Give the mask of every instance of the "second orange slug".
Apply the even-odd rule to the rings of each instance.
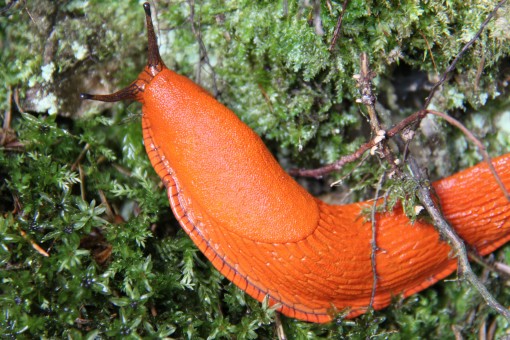
[[[319,323],[331,321],[337,312],[346,311],[349,318],[368,311],[373,288],[371,253],[372,224],[363,218],[361,210],[373,204],[365,202],[338,206],[329,205],[312,196],[294,181],[280,166],[259,137],[232,112],[191,80],[166,68],[160,57],[150,15],[150,8],[147,2],[144,6],[147,21],[149,45],[147,66],[130,86],[111,95],[82,94],[82,98],[104,101],[136,100],[142,103],[143,116],[142,121],[145,147],[154,168],[165,184],[172,210],[182,227],[198,247],[219,271],[240,288],[259,301],[268,296],[270,305],[278,305],[278,311],[290,317]],[[389,305],[393,296],[408,296],[428,287],[456,270],[458,262],[449,256],[451,249],[440,237],[432,225],[422,221],[412,224],[399,207],[395,211],[376,214],[376,244],[381,251],[376,252],[377,277],[373,308],[380,309]],[[445,216],[460,236],[482,256],[489,253],[510,240],[510,205],[493,179],[486,164],[480,164],[432,184]],[[492,161],[506,186],[510,187],[510,153]]]

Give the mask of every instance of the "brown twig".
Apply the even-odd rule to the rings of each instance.
[[[461,123],[452,117],[444,113],[438,111],[432,110],[426,110],[427,113],[435,115],[440,117],[446,120],[447,122],[461,130],[467,138],[471,140],[477,147],[485,162],[488,166],[490,171],[504,195],[509,202],[510,200],[510,195],[501,179],[498,174],[492,163],[491,158],[487,152],[485,146],[474,136],[472,132],[468,129]]]
[[[421,203],[427,211],[432,220],[434,225],[443,238],[447,240],[451,246],[455,250],[458,261],[459,276],[462,277],[472,285],[480,294],[489,306],[503,316],[510,322],[510,311],[497,302],[497,301],[480,281],[471,269],[465,245],[463,241],[446,221],[431,196],[429,187],[421,185],[418,188],[418,197]],[[426,178],[414,159],[411,156],[408,161],[414,179],[419,183]]]
[[[418,30],[418,31],[424,40],[426,44],[428,50],[431,57],[431,60],[436,74],[438,74],[439,73],[434,58],[431,47],[426,37],[421,30]]]
[[[370,155],[368,154],[369,155],[365,155],[360,161],[353,169],[343,176],[337,180],[330,184],[330,187],[333,187],[337,185],[347,178],[351,176],[354,171],[359,167],[367,160]]]
[[[496,328],[498,324],[498,321],[495,317],[494,319],[489,326],[488,330],[487,331],[487,335],[486,339],[495,339],[495,336]],[[506,335],[508,337],[510,335],[508,331],[507,330]]]
[[[16,2],[18,2],[17,0],[13,0],[13,1],[8,2],[6,5],[0,8],[0,15],[4,15]]]
[[[486,326],[487,320],[484,320],[480,325],[478,328],[478,339],[481,340],[486,340],[487,338],[486,330],[487,328],[487,324]]]
[[[7,90],[7,96],[8,100],[7,105],[3,119],[2,127],[0,129],[0,148],[4,150],[17,151],[22,151],[23,143],[18,140],[16,133],[11,127],[12,118],[13,110],[13,101],[15,97],[16,90],[13,91],[10,85]]]
[[[315,33],[316,35],[320,36],[324,35],[324,31],[322,22],[321,17],[321,0],[314,0],[313,3],[313,22]]]
[[[463,338],[461,330],[459,326],[457,325],[453,325],[452,324],[451,329],[455,337],[455,340],[463,340]]]
[[[86,153],[89,149],[90,147],[89,143],[86,143],[84,147],[75,161],[71,167],[71,171],[75,171],[78,166],[84,157]]]
[[[279,313],[275,313],[275,323],[276,331],[278,338],[278,340],[287,340],[287,337],[284,330]]]
[[[478,90],[481,77],[485,64],[485,62],[486,56],[482,48],[482,57],[478,66],[475,78],[474,87],[474,91],[477,92]]]
[[[421,110],[409,116],[397,124],[386,133],[386,138],[391,138],[406,128],[420,120],[428,114],[439,116],[458,128],[476,145],[489,168],[490,171],[508,201],[510,201],[510,195],[504,184],[499,176],[492,163],[491,159],[484,146],[464,125],[450,116],[438,111],[432,110]],[[334,171],[340,170],[345,164],[356,161],[367,151],[373,148],[380,141],[377,137],[366,143],[360,146],[356,152],[342,157],[337,161],[331,164],[315,169],[293,169],[288,172],[292,175],[297,176],[310,177],[319,178]]]
[[[196,38],[199,45],[200,57],[200,62],[203,60],[210,69],[211,70],[213,85],[214,96],[216,97],[218,94],[218,90],[216,78],[216,74],[213,67],[210,62],[208,55],[207,50],[202,38],[200,29],[196,27],[195,18],[195,0],[187,0],[190,8],[190,13],[189,18],[191,25],[192,31]],[[197,80],[196,78],[197,83],[200,83],[201,73],[201,66],[199,65],[197,72]]]
[[[386,173],[384,172],[380,178],[377,184],[376,191],[375,191],[373,204],[371,212],[371,227],[372,235],[370,243],[371,245],[371,267],[373,279],[371,297],[370,296],[369,308],[372,308],[375,298],[378,278],[377,271],[376,254],[379,249],[376,242],[377,228],[376,214],[378,201],[379,193],[382,187]]]
[[[99,189],[98,192],[101,202],[101,204],[105,206],[106,210],[105,212],[108,220],[112,222],[116,221],[115,220],[115,214],[110,205],[103,190]]]
[[[501,0],[486,18],[473,38],[467,43],[463,47],[442,75],[439,81],[435,83],[428,95],[422,110],[415,113],[396,124],[393,128],[386,132],[386,137],[391,138],[405,128],[412,125],[417,126],[419,123],[427,114],[426,110],[438,88],[445,82],[447,77],[455,68],[459,60],[464,54],[474,43],[479,37],[487,25],[499,9],[507,0]],[[327,174],[340,169],[346,164],[357,160],[367,151],[378,144],[378,136],[372,140],[362,145],[354,153],[341,157],[338,161],[316,169],[293,169],[288,172],[292,175],[297,176],[320,178]],[[344,1],[346,7],[348,1]]]
[[[468,255],[470,260],[489,270],[507,278],[510,278],[510,266],[507,265],[501,262],[495,262],[487,259],[479,255],[475,250],[468,248]]]
[[[396,173],[401,176],[401,172],[395,162],[395,157],[389,147],[385,136],[386,132],[381,127],[375,106],[376,101],[376,97],[373,93],[372,88],[372,81],[374,75],[369,66],[368,56],[365,52],[360,55],[360,75],[355,77],[358,82],[358,86],[361,92],[361,98],[357,101],[364,104],[367,110],[369,116],[369,120],[372,132],[376,136],[373,143],[376,143],[371,151],[375,151],[376,146],[380,148],[382,152],[382,158],[386,159],[393,169],[392,173]],[[370,298],[369,307],[372,308],[375,297],[378,278],[377,272],[376,255],[378,248],[376,239],[377,229],[376,213],[379,193],[381,189],[386,173],[383,173],[378,182],[376,189],[371,215],[371,229],[372,235],[370,243],[371,245],[371,267],[373,279],[371,296]]]
[[[466,248],[463,241],[446,221],[431,195],[431,187],[422,184],[418,186],[417,194],[420,202],[427,211],[434,225],[442,237],[447,240],[454,251],[458,261],[459,275],[468,282],[479,292],[489,306],[510,321],[510,311],[497,302],[484,285],[473,272],[470,265]],[[425,102],[423,109],[406,118],[396,125],[384,135],[389,138],[412,125],[417,126],[423,117],[429,113],[440,116],[463,131],[479,148],[484,158],[505,195],[509,199],[508,193],[493,168],[492,163],[482,144],[461,123],[446,115],[433,110],[426,110],[437,90],[446,80],[448,76],[455,68],[460,59],[479,37],[489,22],[494,16],[497,11],[507,0],[502,0],[487,17],[475,35],[461,50],[431,90]],[[369,114],[372,130],[377,136],[369,142],[364,144],[354,153],[343,157],[334,163],[318,169],[310,170],[296,170],[291,172],[292,174],[316,177],[320,177],[329,172],[337,170],[347,163],[356,160],[372,147],[379,144],[382,146],[386,145],[377,133],[380,128],[374,106],[375,98],[371,93],[370,87],[362,85],[364,80],[371,87],[371,79],[368,67],[364,68],[364,60],[366,56],[361,57],[362,62],[361,75],[357,76],[358,83],[362,90],[362,97],[360,102],[366,105]],[[413,177],[417,183],[425,183],[425,176],[413,158],[409,157],[408,162]],[[377,247],[373,241],[371,260],[374,277],[374,285],[376,283],[375,251]],[[387,160],[391,161],[392,152],[388,150]],[[373,237],[375,237],[374,224],[372,228]],[[371,293],[375,296],[375,285]],[[364,92],[367,88],[369,92]],[[365,75],[366,79],[362,79]]]
[[[86,201],[86,197],[85,180],[85,173],[81,164],[79,162],[78,167],[78,169],[80,181],[80,187],[81,197],[83,201]]]
[[[332,172],[337,171],[347,164],[355,161],[362,157],[364,153],[370,150],[381,141],[378,135],[376,137],[368,142],[361,145],[354,153],[343,156],[335,162],[316,169],[292,169],[288,172],[294,176],[320,178]],[[385,133],[386,138],[391,138],[406,128],[416,123],[417,121],[422,119],[428,113],[425,111],[419,111],[402,120],[392,128]]]
[[[337,40],[340,36],[343,19],[343,17],[346,11],[347,6],[349,2],[349,0],[345,0],[342,6],[342,10],[338,18],[337,22],[329,48],[330,53],[331,52],[336,44]]]
[[[354,153],[347,155],[343,156],[335,162],[319,168],[313,169],[293,169],[289,170],[289,174],[293,176],[320,178],[332,172],[340,170],[344,165],[353,162],[357,160],[367,151],[377,144],[374,139],[360,146]]]
[[[495,15],[498,10],[502,7],[506,0],[501,0],[496,6],[489,14],[482,24],[477,32],[474,36],[469,42],[464,45],[460,52],[459,52],[443,74],[438,82],[436,82],[430,91],[424,105],[423,104],[423,109],[427,109],[434,95],[439,87],[445,82],[447,77],[455,68],[458,62],[464,54],[474,43],[480,36],[483,31],[490,21]]]
[[[274,113],[274,111],[273,107],[271,103],[271,100],[267,93],[263,87],[259,82],[258,84],[259,90],[260,90],[268,106],[271,113]]]
[[[385,158],[391,166],[393,170],[396,174],[400,174],[400,171],[396,165],[395,161],[395,157],[392,152],[387,143],[386,136],[386,131],[381,126],[375,106],[376,101],[376,97],[373,93],[372,88],[372,80],[375,76],[371,69],[370,70],[368,57],[366,53],[362,53],[360,56],[360,76],[353,76],[358,82],[358,86],[361,92],[361,98],[356,101],[363,104],[364,104],[367,110],[369,117],[369,121],[372,132],[375,136],[374,141],[376,144],[371,149],[371,154],[375,154],[378,148],[382,154],[382,158]]]
[[[49,256],[48,252],[47,252],[33,240],[28,236],[24,230],[20,229],[20,235],[27,240],[28,240],[33,248],[34,249],[40,254],[45,257],[49,257]]]
[[[375,107],[376,98],[372,90],[372,80],[374,76],[373,72],[370,70],[369,65],[368,57],[367,53],[363,52],[360,56],[360,75],[353,76],[357,81],[357,85],[360,89],[361,93],[361,98],[356,101],[365,105],[367,109],[369,116],[369,120],[372,132],[377,133],[380,129],[380,125]]]

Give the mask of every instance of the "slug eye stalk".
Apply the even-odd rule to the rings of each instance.
[[[114,93],[101,95],[84,93],[80,94],[80,98],[83,100],[91,100],[107,102],[128,101],[142,101],[141,93],[144,92],[146,85],[150,83],[154,77],[164,69],[167,69],[161,58],[152,19],[150,5],[147,1],[143,6],[145,12],[146,20],[148,45],[147,64],[136,80],[126,87]]]

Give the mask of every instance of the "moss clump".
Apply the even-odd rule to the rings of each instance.
[[[2,130],[0,152],[0,328],[3,334],[14,338],[49,337],[85,337],[274,338],[273,311],[245,295],[215,271],[173,221],[166,197],[142,147],[138,107],[118,104],[109,108],[79,102],[78,92],[109,92],[132,81],[145,63],[145,37],[142,11],[137,0],[108,3],[97,1],[71,1],[60,5],[50,1],[11,3],[0,16],[0,71],[4,86],[0,91],[1,118],[12,117],[11,132]],[[465,42],[471,38],[496,2],[486,1],[423,4],[413,1],[349,1],[340,38],[330,53],[329,46],[342,3],[282,2],[246,1],[204,1],[191,8],[188,2],[158,1],[155,13],[163,56],[168,66],[202,83],[266,139],[280,160],[309,167],[329,162],[355,150],[368,137],[363,108],[354,103],[359,94],[351,75],[358,73],[360,52],[367,52],[377,76],[375,84],[383,120],[388,126],[420,107],[430,85],[449,64]],[[396,301],[393,307],[352,320],[323,325],[313,325],[282,317],[283,327],[289,338],[452,337],[451,325],[459,325],[466,337],[473,337],[483,320],[495,318],[474,293],[447,282],[403,301]],[[493,155],[509,151],[507,65],[510,49],[507,27],[509,6],[505,6],[460,63],[454,75],[434,99],[435,108],[453,114],[482,137]],[[445,160],[431,169],[432,175],[449,173],[479,160],[475,151],[456,130],[434,119],[425,134],[418,136],[419,157]],[[377,180],[380,167],[370,160],[354,170],[345,182],[363,196]],[[503,304],[510,304],[510,294],[493,274],[486,276],[489,286]],[[206,50],[201,50],[191,23],[202,38]],[[498,335],[508,326],[498,317]],[[496,255],[509,259],[508,248]],[[49,256],[33,248],[38,244]]]

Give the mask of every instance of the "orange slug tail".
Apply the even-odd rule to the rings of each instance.
[[[376,214],[376,240],[375,267],[377,279],[375,289],[371,258],[372,223],[362,216],[362,209],[371,207],[373,203],[365,202],[341,206],[332,206],[317,200],[320,217],[315,231],[303,239],[290,242],[262,242],[238,235],[208,216],[207,210],[197,204],[187,205],[190,200],[186,187],[182,187],[175,173],[165,165],[163,150],[155,148],[147,150],[155,169],[165,183],[173,212],[180,224],[201,251],[222,274],[252,297],[260,301],[268,298],[268,304],[287,316],[311,322],[323,323],[332,321],[339,312],[343,312],[346,318],[352,318],[364,313],[371,308],[378,310],[388,306],[395,296],[408,296],[423,290],[454,272],[457,267],[456,259],[450,256],[451,248],[441,239],[434,227],[425,221],[419,220],[412,225],[400,207],[390,212]],[[486,164],[480,164],[434,184],[446,217],[458,233],[472,246],[482,254],[487,254],[510,240],[510,205],[491,176]],[[494,164],[505,185],[510,186],[510,153],[494,160]],[[148,119],[144,117],[142,121],[145,145],[155,145]]]
[[[510,204],[491,173],[486,163],[481,163],[475,166],[433,183],[437,195],[440,199],[440,206],[446,219],[471,248],[481,255],[486,255],[492,252],[510,240]],[[510,190],[510,154],[506,154],[496,158],[492,162],[498,174],[506,188]]]
[[[84,93],[80,94],[80,98],[84,100],[93,100],[106,102],[129,101],[135,100],[143,103],[143,99],[142,95],[147,84],[159,73],[167,67],[162,60],[160,55],[151,15],[150,5],[147,1],[143,6],[146,16],[147,33],[148,43],[148,60],[147,64],[136,80],[126,87],[112,94],[101,95]]]

